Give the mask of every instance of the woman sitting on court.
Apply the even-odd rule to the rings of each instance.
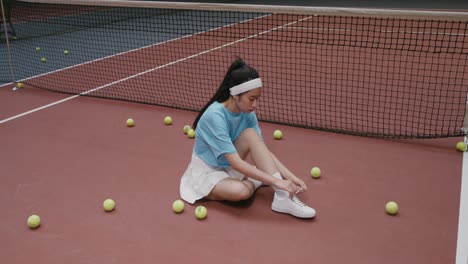
[[[268,149],[263,140],[256,115],[254,111],[262,91],[262,82],[257,71],[238,58],[230,66],[218,90],[197,116],[193,124],[196,134],[191,162],[182,177],[180,187],[180,195],[187,202],[193,204],[197,200],[203,198],[211,200],[236,201],[246,200],[252,196],[257,188],[263,184],[271,186],[275,191],[271,210],[282,213],[287,213],[302,218],[313,218],[316,213],[314,209],[304,204],[296,197],[296,193],[307,190],[306,184],[283,165]],[[254,166],[245,161],[250,153]]]

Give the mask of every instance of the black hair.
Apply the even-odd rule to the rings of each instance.
[[[237,58],[230,66],[221,84],[216,92],[213,96],[201,110],[198,115],[195,119],[193,123],[193,129],[196,129],[197,124],[199,120],[203,114],[210,105],[216,101],[221,103],[229,99],[231,95],[230,92],[230,88],[234,86],[238,85],[253,79],[259,78],[259,74],[255,69],[244,62],[241,58]]]

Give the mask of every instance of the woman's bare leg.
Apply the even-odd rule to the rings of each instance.
[[[205,197],[210,200],[235,201],[240,201],[248,199],[252,196],[255,191],[255,185],[250,181],[231,178],[225,178],[216,184],[216,185],[210,193],[210,194]]]
[[[250,128],[242,132],[234,144],[240,157],[245,160],[249,154],[250,154],[256,167],[261,170],[272,175],[278,171],[267,147],[254,129]],[[255,186],[253,182],[246,179],[242,180],[230,178],[226,178],[217,184],[206,198],[212,200],[219,200],[238,201],[247,199],[251,197],[255,191]]]
[[[249,128],[244,131],[241,134],[235,142],[235,146],[241,158],[245,160],[250,153],[253,162],[258,169],[263,171],[271,175],[279,171],[270,153],[270,151],[257,133],[253,128]]]

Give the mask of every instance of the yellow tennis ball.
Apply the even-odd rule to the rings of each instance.
[[[187,133],[188,137],[190,138],[194,138],[196,134],[195,130],[193,129],[189,129]]]
[[[35,48],[36,52],[38,52],[42,49],[39,47],[37,47]]]
[[[172,208],[175,213],[179,213],[183,211],[184,209],[184,205],[183,201],[179,200],[177,200],[173,202],[172,207]]]
[[[105,211],[111,211],[115,209],[115,201],[111,199],[106,199],[103,203],[103,207]]]
[[[172,118],[170,116],[166,116],[164,119],[164,123],[167,125],[171,125],[172,123]]]
[[[203,206],[197,206],[195,210],[195,214],[196,218],[202,220],[200,219],[205,219],[207,216],[207,209]]]
[[[188,132],[191,128],[191,126],[190,125],[186,125],[183,127],[183,131],[186,135]]]
[[[22,82],[18,82],[17,84],[17,88],[20,89],[24,87],[24,84]]]
[[[463,142],[458,142],[456,145],[456,149],[461,152],[465,152],[467,149],[467,147],[465,143]]]
[[[397,214],[398,210],[398,205],[397,203],[393,201],[389,201],[386,205],[385,208],[386,212],[391,215],[393,215]]]
[[[320,168],[316,167],[313,167],[310,172],[312,178],[320,178],[321,174],[321,172]]]
[[[64,55],[68,55],[69,53],[69,51],[68,50],[64,50]]]
[[[28,217],[27,222],[28,226],[32,229],[39,227],[41,223],[41,220],[39,216],[37,215],[32,215]]]
[[[41,61],[45,63],[47,61],[45,57],[43,57],[42,56]]]
[[[127,119],[126,123],[128,127],[133,127],[135,124],[134,120],[132,118],[128,118],[130,119]]]
[[[282,138],[283,134],[280,130],[275,130],[273,134],[274,138],[278,140],[280,140]]]

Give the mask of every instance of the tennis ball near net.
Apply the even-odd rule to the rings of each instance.
[[[45,63],[47,60],[45,57],[42,57],[41,60],[41,62]]]
[[[18,82],[17,84],[17,88],[20,89],[24,87],[24,84],[22,82]]]
[[[32,215],[28,217],[27,221],[27,225],[32,229],[34,229],[40,226],[41,222],[41,220],[39,216],[37,215]]]
[[[398,205],[397,203],[393,201],[389,201],[389,203],[388,201],[385,207],[386,212],[391,215],[394,215],[398,213]]]
[[[467,147],[465,143],[463,142],[458,142],[456,145],[456,149],[461,152],[465,152],[467,149]]]
[[[109,212],[115,209],[115,201],[111,199],[107,199],[103,202],[103,206],[104,210]]]
[[[42,49],[40,47],[36,47],[35,50],[37,52],[38,52]]]
[[[183,128],[184,135],[185,133],[186,135],[191,128],[191,126],[189,125],[185,125]]]
[[[190,138],[194,138],[196,134],[195,130],[193,129],[189,129],[187,133],[188,137]]]
[[[172,118],[170,116],[166,116],[164,119],[164,124],[167,125],[171,125],[172,123]]]
[[[274,139],[278,140],[282,139],[283,134],[281,130],[275,130],[273,134],[274,138]]]
[[[195,210],[195,214],[196,218],[201,220],[206,218],[207,216],[207,209],[203,206],[197,206]]]
[[[316,179],[320,178],[321,174],[321,172],[320,168],[316,167],[313,167],[310,172],[311,176],[311,177]]]
[[[68,50],[64,50],[64,55],[68,55],[69,53],[69,51]]]
[[[133,127],[135,124],[134,120],[132,118],[128,118],[130,119],[127,119],[126,123],[128,127]]]
[[[183,201],[179,200],[177,200],[173,202],[172,207],[172,208],[175,213],[179,213],[183,211],[184,209],[184,205]]]

